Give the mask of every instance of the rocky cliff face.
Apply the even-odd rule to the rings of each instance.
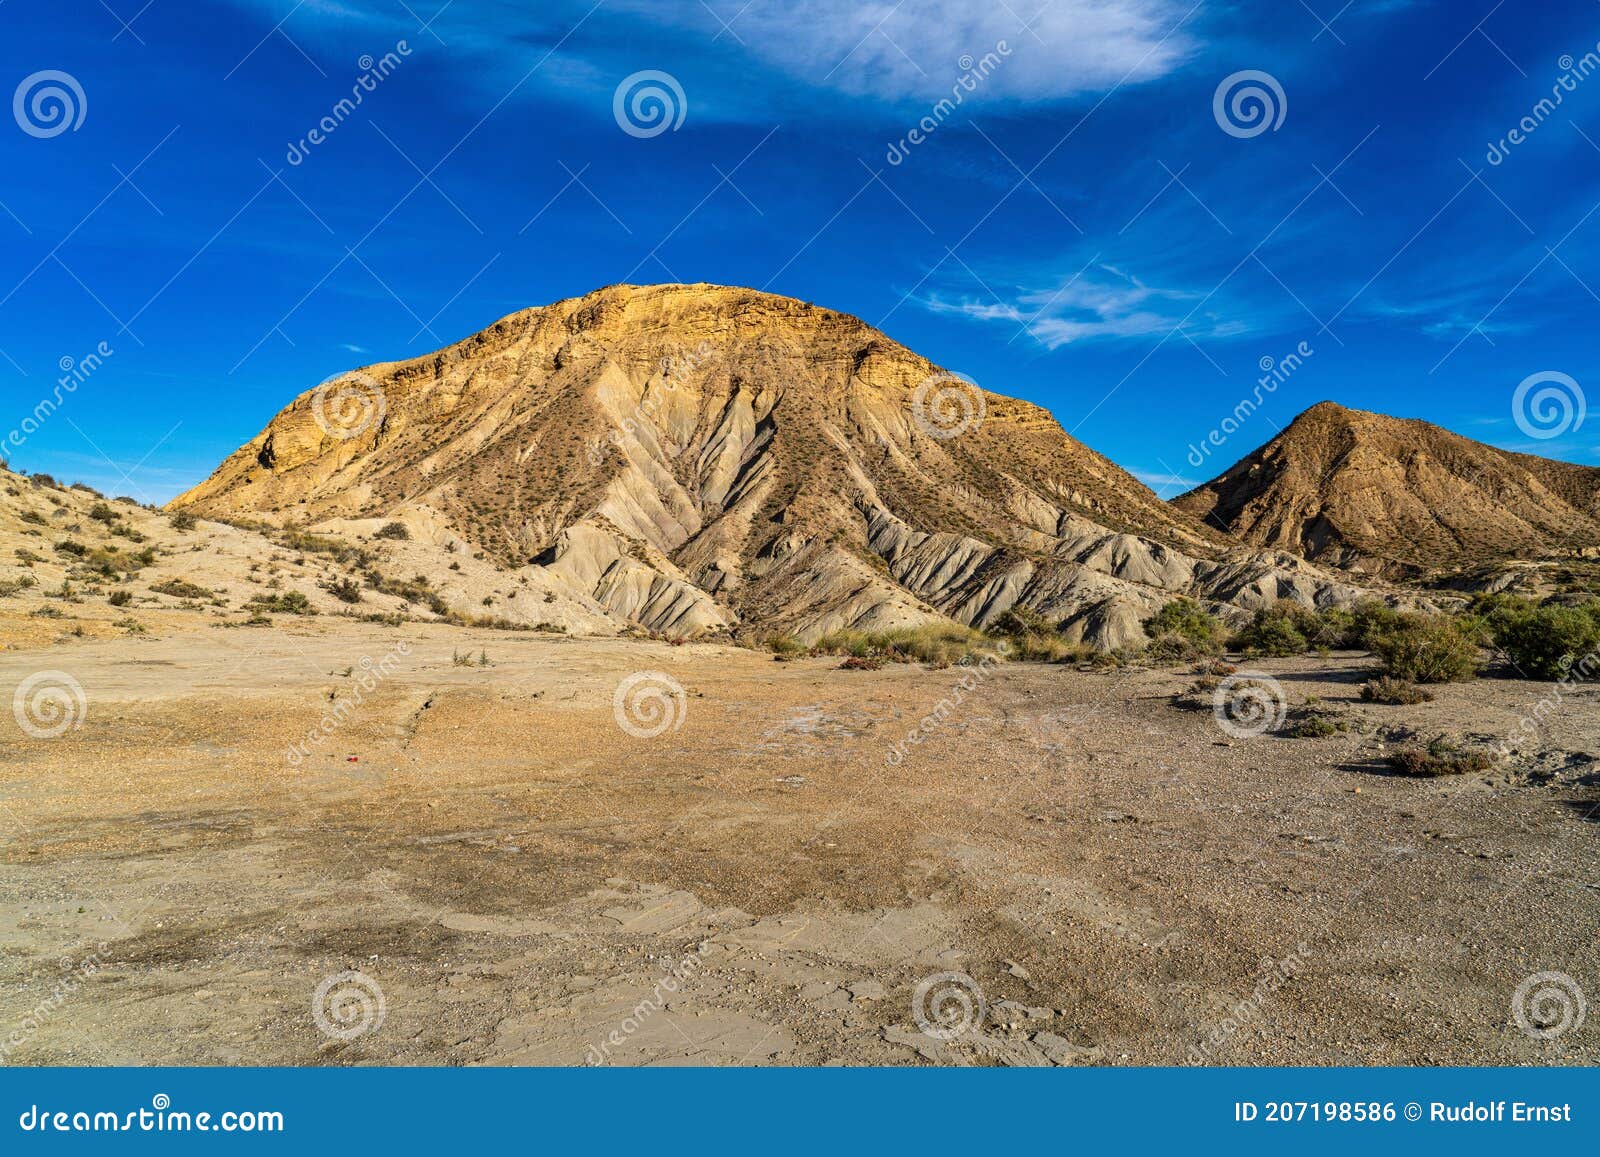
[[[1214,480],[1174,500],[1173,505],[1211,527],[1249,542],[1360,570],[1410,574],[1517,559],[1566,558],[1600,554],[1600,469],[1508,452],[1466,439],[1425,422],[1392,418],[1323,402],[1301,414],[1283,433]]]
[[[202,484],[173,502],[206,515],[263,517],[336,527],[357,519],[402,519],[423,539],[484,556],[625,624],[682,635],[715,630],[790,631],[809,639],[835,627],[881,629],[944,618],[984,627],[1018,604],[1056,619],[1068,633],[1104,647],[1142,640],[1141,620],[1177,593],[1249,607],[1282,596],[1326,604],[1355,593],[1297,558],[1231,550],[1227,539],[1165,503],[1113,463],[1071,439],[1044,409],[966,384],[851,316],[737,287],[619,286],[510,316],[477,335],[423,358],[368,367],[302,394]]]

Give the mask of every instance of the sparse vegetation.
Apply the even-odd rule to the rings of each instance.
[[[1383,674],[1397,679],[1426,684],[1458,681],[1474,678],[1478,665],[1478,645],[1476,639],[1460,621],[1444,615],[1413,613],[1400,614],[1391,626],[1377,632],[1368,641],[1368,646],[1381,661]]]
[[[832,632],[820,639],[812,653],[844,655],[859,658],[876,658],[891,662],[950,663],[998,656],[999,650],[994,640],[975,630],[954,624],[935,624],[878,632],[844,630]]]
[[[1036,611],[1018,606],[1009,609],[997,619],[990,629],[990,633],[1005,640],[1007,657],[1022,661],[1051,662],[1071,662],[1083,660],[1092,649],[1066,641],[1058,632],[1058,624]]]
[[[193,528],[198,520],[192,512],[185,509],[173,512],[169,517],[169,524],[172,528],[181,532],[185,532]]]
[[[1527,678],[1556,680],[1568,677],[1589,678],[1600,674],[1600,599],[1573,605],[1537,605],[1524,598],[1500,596],[1477,602],[1474,609],[1481,613],[1488,635],[1515,673]]]
[[[23,590],[29,589],[36,585],[36,580],[30,575],[25,574],[14,579],[0,580],[0,598],[10,597]]]
[[[119,589],[114,591],[108,596],[107,600],[110,605],[114,607],[122,607],[128,605],[132,600],[132,592],[125,589]]]
[[[212,592],[206,588],[179,578],[172,578],[151,585],[149,589],[153,592],[175,598],[190,600],[209,600],[212,596]]]
[[[1406,680],[1388,676],[1380,676],[1362,685],[1360,694],[1363,701],[1392,705],[1415,705],[1432,701],[1434,697],[1431,693]]]
[[[877,670],[882,668],[885,660],[875,657],[865,657],[851,656],[844,659],[838,667],[842,670]]]
[[[1390,755],[1388,761],[1392,768],[1404,775],[1428,778],[1466,774],[1487,770],[1493,763],[1488,752],[1477,749],[1468,749],[1440,735],[1424,746],[1406,747]]]
[[[1284,724],[1279,730],[1279,734],[1292,738],[1323,738],[1345,731],[1348,725],[1345,721],[1312,703],[1290,712]]]
[[[1218,653],[1222,650],[1225,633],[1223,625],[1198,602],[1189,598],[1179,598],[1170,601],[1143,624],[1146,633],[1151,639],[1148,649],[1152,658],[1163,661],[1187,661]]]
[[[249,600],[249,606],[260,612],[269,612],[307,616],[317,614],[306,595],[299,591],[290,590],[270,596],[258,595]]]
[[[341,601],[350,604],[359,603],[362,599],[362,593],[360,584],[354,580],[346,577],[337,579],[323,585],[323,589]]]
[[[767,638],[763,641],[764,645],[780,658],[793,658],[805,654],[808,648],[791,634],[781,634]]]

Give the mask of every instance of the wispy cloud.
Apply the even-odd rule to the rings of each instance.
[[[1101,264],[1085,269],[1053,286],[1017,289],[1004,298],[993,292],[986,298],[930,295],[919,300],[923,307],[935,313],[962,316],[974,321],[1006,323],[1025,332],[1050,349],[1093,339],[1122,339],[1164,335],[1179,330],[1193,339],[1236,336],[1250,331],[1249,324],[1207,308],[1201,291],[1156,287],[1113,265]]]
[[[1200,49],[1194,23],[1201,5],[1181,0],[1059,0],[980,4],[965,0],[732,0],[669,4],[656,0],[611,0],[597,10],[590,0],[551,0],[534,7],[521,0],[453,0],[423,32],[424,10],[377,0],[307,0],[286,23],[297,34],[317,35],[360,28],[432,47],[431,35],[443,37],[451,54],[477,57],[489,67],[488,77],[522,76],[536,60],[541,64],[534,85],[586,99],[645,65],[675,71],[675,61],[693,57],[703,66],[701,82],[716,76],[730,88],[727,94],[701,91],[691,98],[699,114],[734,119],[754,105],[753,92],[772,84],[819,90],[888,105],[949,97],[953,82],[1004,40],[1009,52],[982,85],[981,100],[1002,103],[1061,99],[1156,79],[1173,72]],[[284,0],[231,0],[271,23],[283,18]],[[629,27],[628,37],[600,35],[600,28]],[[566,36],[581,24],[584,35]]]
[[[1004,40],[1013,53],[984,85],[990,97],[1032,100],[1059,98],[1158,78],[1178,67],[1196,48],[1184,19],[1195,7],[1170,0],[1055,0],[1048,4],[975,4],[968,0],[868,0],[777,0],[750,6],[739,0],[717,0],[712,6],[753,56],[802,81],[891,102],[948,95],[952,78]],[[652,1],[635,3],[633,8],[653,20],[701,23],[713,20],[695,5],[665,5]]]
[[[1165,472],[1136,470],[1132,472],[1136,478],[1165,498],[1193,489],[1200,484],[1200,480],[1191,479],[1182,475]]]

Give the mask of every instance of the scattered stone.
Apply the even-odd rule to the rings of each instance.
[[[884,999],[887,994],[882,984],[875,980],[863,980],[849,986],[849,991],[854,999],[859,1001]]]
[[[1097,1046],[1079,1046],[1059,1035],[1048,1032],[1041,1032],[1033,1035],[1032,1042],[1053,1064],[1065,1067],[1069,1066],[1099,1063],[1103,1058],[1103,1051]]]

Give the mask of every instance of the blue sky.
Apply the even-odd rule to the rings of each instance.
[[[0,122],[0,447],[13,464],[160,502],[199,480],[299,392],[344,369],[434,350],[514,311],[618,282],[705,281],[756,286],[852,313],[988,389],[1045,404],[1070,432],[1169,495],[1219,472],[1319,399],[1429,420],[1498,446],[1600,464],[1600,416],[1517,424],[1512,407],[1519,382],[1552,371],[1568,400],[1600,389],[1600,80],[1597,0],[1522,5],[1484,0],[1097,0],[811,0],[576,0],[7,0],[0,8],[0,72],[14,115]],[[1208,454],[1198,452],[1272,364],[1300,348],[1312,351]],[[625,77],[662,72],[674,128],[629,119]],[[1254,83],[1273,107],[1264,122],[1230,112],[1229,95]],[[31,98],[53,86],[73,108],[63,123],[60,104]],[[28,421],[42,398],[59,399],[44,421]],[[358,108],[333,112],[368,77]]]

